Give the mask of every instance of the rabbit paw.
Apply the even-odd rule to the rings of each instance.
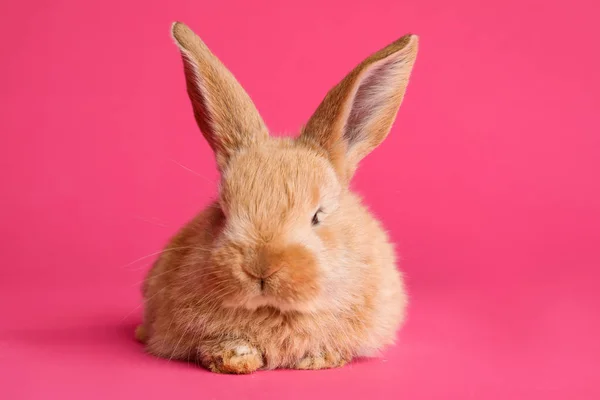
[[[202,357],[202,363],[206,368],[215,373],[232,374],[248,374],[254,372],[259,369],[264,365],[263,357],[260,351],[254,347],[242,341],[223,342],[214,347],[207,352],[205,357]]]
[[[349,360],[342,356],[341,354],[332,352],[326,352],[313,355],[308,355],[301,359],[295,364],[294,368],[302,370],[312,370],[325,369],[336,368],[341,367],[346,364]]]

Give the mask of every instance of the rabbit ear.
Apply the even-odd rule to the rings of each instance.
[[[418,40],[417,35],[407,35],[367,58],[352,71],[336,86],[330,90],[303,130],[299,140],[308,144],[316,145],[325,150],[343,181],[349,182],[360,160],[369,153],[383,141],[390,130],[402,101],[417,54]]]
[[[182,23],[176,22],[172,25],[172,35],[182,54],[188,94],[190,98],[196,120],[203,134],[215,153],[218,166],[221,171],[233,153],[242,148],[250,146],[268,137],[268,131],[262,119],[249,96],[233,76],[192,30]]]

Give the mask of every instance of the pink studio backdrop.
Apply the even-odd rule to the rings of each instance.
[[[599,366],[600,191],[599,56],[599,7],[595,1],[509,0],[494,2],[474,0],[374,0],[361,4],[344,1],[139,1],[35,1],[0,4],[0,137],[2,195],[0,199],[0,399],[198,398],[203,399],[401,398],[408,399],[600,399]],[[185,90],[180,57],[169,35],[170,22],[181,19],[195,29],[245,86],[273,132],[295,132],[312,113],[328,89],[364,57],[409,31],[421,35],[420,53],[406,98],[390,138],[364,162],[353,184],[390,231],[401,253],[412,299],[409,320],[397,343],[382,359],[355,363],[343,369],[317,372],[273,371],[238,377],[214,375],[186,364],[153,359],[133,339],[132,329],[141,317],[139,283],[154,257],[138,258],[159,251],[168,238],[215,195],[217,175],[212,154],[195,126]]]

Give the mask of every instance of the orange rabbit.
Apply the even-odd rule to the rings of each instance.
[[[400,107],[417,53],[418,41],[416,35],[407,35],[367,58],[330,91],[297,138],[272,138],[250,98],[233,76],[186,25],[175,22],[171,32],[183,56],[187,89],[198,125],[214,152],[221,177],[218,200],[185,226],[171,241],[144,281],[145,316],[136,333],[150,353],[162,357],[196,361],[212,371],[223,373],[250,373],[257,370],[278,368],[319,369],[342,366],[354,357],[373,356],[393,341],[404,317],[407,300],[401,274],[396,268],[394,251],[382,226],[361,203],[360,198],[349,190],[349,183],[360,161],[385,139]]]

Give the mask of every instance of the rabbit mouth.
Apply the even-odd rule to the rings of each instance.
[[[316,301],[290,301],[268,294],[261,293],[261,294],[251,297],[242,303],[236,306],[252,311],[266,307],[275,309],[281,312],[290,312],[311,313],[317,311],[318,309]]]
[[[270,307],[279,308],[283,303],[274,297],[263,293],[260,294],[249,299],[244,303],[244,307],[250,309],[256,309],[262,307]]]

